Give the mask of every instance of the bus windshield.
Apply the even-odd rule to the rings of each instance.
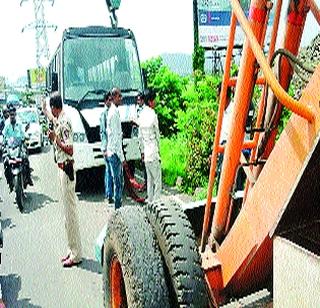
[[[78,38],[69,39],[64,42],[63,51],[64,98],[67,100],[78,101],[89,91],[98,90],[109,90],[113,87],[119,87],[122,91],[135,90],[142,90],[142,82],[138,57],[136,47],[134,42],[131,38],[117,37],[76,37]]]

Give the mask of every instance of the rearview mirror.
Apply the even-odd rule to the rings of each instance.
[[[121,0],[106,0],[106,1],[109,11],[115,10],[119,9],[121,2]]]

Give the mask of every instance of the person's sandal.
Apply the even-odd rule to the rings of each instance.
[[[82,261],[81,260],[76,262],[76,261],[73,260],[69,258],[70,259],[68,259],[64,262],[63,263],[63,267],[71,267],[79,265]]]
[[[66,261],[70,258],[70,254],[67,255],[61,258],[61,261],[62,263]]]

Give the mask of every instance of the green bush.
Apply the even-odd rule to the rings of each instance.
[[[158,58],[154,58],[142,64],[142,66],[146,73],[147,77],[147,86],[155,91],[157,95],[157,101],[155,109],[159,119],[159,127],[162,136],[169,137],[173,135],[177,132],[176,125],[176,111],[183,108],[182,94],[188,81],[188,78],[179,76],[179,75],[171,71],[168,66],[163,65],[162,59],[159,56]]]
[[[209,156],[212,152],[212,147],[215,133],[215,129],[218,106],[217,97],[217,86],[221,79],[217,76],[206,76],[203,80],[196,83],[189,83],[183,95],[185,103],[185,110],[177,111],[177,121],[178,135],[182,136],[186,143],[186,171],[183,177],[183,183],[182,187],[185,192],[192,193],[198,187],[205,187],[208,181],[209,167]]]
[[[162,169],[162,177],[164,183],[170,186],[175,186],[178,177],[182,177],[185,175],[186,163],[186,152],[187,152],[185,140],[178,136],[174,136],[170,138],[162,138],[160,144],[161,165]]]
[[[157,103],[155,108],[159,118],[159,126],[161,133],[164,137],[172,136],[177,132],[176,125],[176,112],[184,108],[183,105],[182,94],[188,79],[181,77],[177,74],[172,72],[167,66],[163,66],[156,75],[150,87],[155,90],[157,94]]]
[[[206,189],[208,184],[209,170],[210,165],[209,156],[211,154],[215,134],[215,130],[218,107],[217,87],[221,79],[221,75],[210,76],[206,76],[199,70],[195,72],[193,76],[185,77],[181,77],[171,71],[168,67],[163,65],[161,58],[154,58],[144,63],[143,66],[147,74],[148,86],[156,91],[157,95],[157,100],[156,111],[158,115],[161,134],[161,153],[163,180],[167,185],[175,185],[178,177],[183,178],[181,188],[186,192],[193,194],[196,188],[205,188],[202,190],[197,190],[198,194],[196,198],[204,199],[206,193]],[[279,135],[282,130],[289,117],[291,112],[284,108],[281,118],[279,128]],[[255,87],[253,98],[256,107],[260,100],[261,91],[260,87]],[[231,71],[231,75],[236,75],[238,68],[233,64]],[[289,92],[291,95],[292,89]],[[255,122],[254,118],[253,127]]]
[[[144,70],[145,74],[147,80],[146,80],[148,87],[151,85],[160,68],[163,66],[163,61],[161,57],[155,57],[157,58],[152,58],[142,63],[141,64],[142,69]]]
[[[161,153],[163,180],[167,185],[175,185],[177,178],[182,177],[182,188],[185,192],[193,193],[196,188],[207,186],[209,170],[209,155],[211,154],[215,131],[215,126],[218,107],[217,92],[217,85],[221,80],[221,76],[206,76],[199,70],[192,76],[186,77],[182,77],[172,72],[168,67],[164,65],[161,58],[154,58],[142,64],[147,76],[147,86],[155,91],[157,95],[156,113],[158,114],[160,131],[162,137],[161,144]]]

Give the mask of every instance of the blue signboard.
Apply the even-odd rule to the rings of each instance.
[[[230,2],[225,0],[198,0],[198,19],[199,41],[200,45],[203,47],[226,46],[227,44],[231,19],[231,9]],[[235,44],[242,44],[244,40],[244,34],[241,28],[238,25],[235,35]],[[250,0],[240,0],[241,6],[246,16],[249,16]],[[267,37],[268,37],[271,27],[268,27],[267,32]],[[273,19],[269,20],[269,25],[271,25]]]
[[[198,11],[199,21],[199,26],[226,26],[230,25],[231,13],[230,11],[210,11],[200,10]]]

